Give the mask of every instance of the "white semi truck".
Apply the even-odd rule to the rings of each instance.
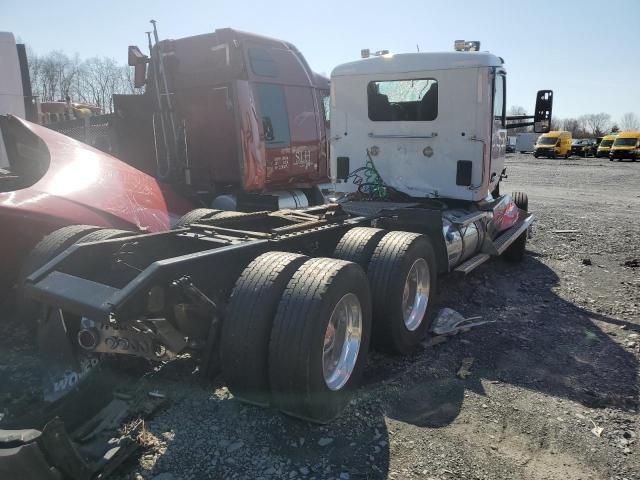
[[[460,51],[379,56],[342,65],[334,69],[331,80],[331,169],[337,202],[298,210],[263,211],[248,213],[201,209],[186,214],[173,231],[153,235],[91,230],[91,237],[60,252],[60,245],[69,245],[64,232],[53,232],[38,249],[42,266],[26,279],[26,294],[43,305],[38,337],[51,370],[52,399],[65,393],[103,355],[131,355],[162,361],[187,352],[200,359],[203,371],[213,374],[220,370],[235,397],[249,403],[274,406],[285,413],[314,422],[328,422],[339,414],[357,385],[370,347],[399,354],[410,353],[427,334],[435,312],[438,277],[451,271],[466,274],[490,258],[500,256],[516,261],[522,258],[532,217],[525,194],[502,195],[499,186],[504,174],[504,155],[508,128],[532,125],[542,133],[550,128],[552,92],[538,91],[534,117],[505,117],[506,70],[501,59],[489,53]]]

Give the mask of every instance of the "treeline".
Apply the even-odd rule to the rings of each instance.
[[[83,60],[77,54],[72,57],[61,51],[54,51],[40,56],[27,47],[28,63],[33,95],[39,96],[41,102],[56,101],[65,101],[68,96],[74,102],[91,104],[101,107],[104,113],[111,113],[113,109],[112,94],[125,94],[141,93],[134,88],[133,73],[131,67],[119,64],[114,59],[106,57],[101,58],[95,57]]]
[[[614,121],[610,114],[602,112],[594,114],[586,114],[576,118],[552,118],[551,127],[552,130],[562,130],[571,132],[573,138],[590,138],[602,136],[611,133],[616,133],[622,131],[640,131],[640,119],[637,114],[630,112],[624,114],[618,121]],[[509,115],[527,115],[526,111],[523,107],[517,106],[512,106],[509,111]],[[527,131],[517,129],[517,131]]]

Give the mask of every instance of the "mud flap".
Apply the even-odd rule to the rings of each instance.
[[[69,334],[63,313],[60,309],[48,308],[45,313],[46,320],[40,322],[38,327],[37,342],[46,370],[43,376],[43,382],[44,400],[48,402],[55,402],[68,394],[99,365],[99,356],[83,351],[73,344]]]

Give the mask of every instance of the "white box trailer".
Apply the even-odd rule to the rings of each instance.
[[[531,132],[527,132],[523,133],[517,133],[516,145],[515,150],[520,153],[528,153],[534,151],[535,144],[539,135],[535,133]]]
[[[8,32],[0,32],[0,65],[3,65],[0,69],[0,114],[13,114],[25,119],[25,111],[24,96],[20,66],[16,43],[13,33]],[[0,134],[0,168],[8,167],[8,161],[5,150],[2,136]]]

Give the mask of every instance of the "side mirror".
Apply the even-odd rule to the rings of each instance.
[[[539,90],[537,94],[535,106],[534,121],[534,133],[546,133],[550,131],[551,127],[553,96],[553,92],[550,90]]]
[[[137,46],[128,46],[128,65],[134,67],[134,84],[135,88],[140,88],[146,84],[146,67],[149,60],[147,56],[143,54]]]
[[[263,122],[264,138],[265,142],[270,142],[274,140],[275,138],[273,127],[270,117],[266,116],[263,117]]]
[[[134,66],[134,88],[140,88],[146,84],[146,64],[139,64]]]

